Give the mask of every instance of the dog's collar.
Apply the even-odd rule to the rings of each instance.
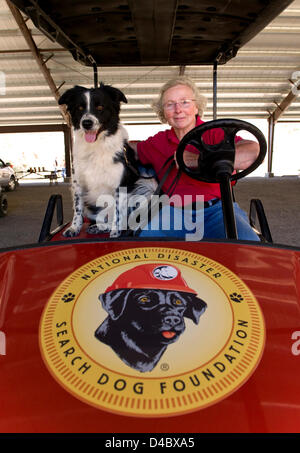
[[[128,149],[126,145],[124,145],[123,148],[123,154],[125,162],[128,168],[136,175],[140,178],[147,179],[153,179],[153,176],[142,176],[136,168],[132,165],[128,159],[127,154],[127,149]]]
[[[128,159],[127,154],[127,148],[125,144],[123,147],[123,153],[125,162],[127,166],[135,175],[140,176],[140,175],[136,168],[132,165]]]
[[[127,148],[125,144],[123,147],[123,152],[125,161],[127,166],[130,166],[130,164],[127,157]]]

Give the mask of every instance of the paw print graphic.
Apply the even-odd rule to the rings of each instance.
[[[66,303],[73,301],[75,298],[75,294],[69,292],[69,293],[63,295],[62,297],[62,301]]]
[[[244,299],[241,294],[239,294],[235,292],[231,294],[230,295],[230,299],[235,302],[239,303],[243,301]]]

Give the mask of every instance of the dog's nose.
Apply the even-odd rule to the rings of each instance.
[[[164,318],[164,322],[171,326],[175,326],[179,324],[181,322],[181,318],[179,316],[173,315],[169,315]]]
[[[93,121],[89,119],[86,119],[82,121],[82,125],[84,128],[84,129],[88,130],[92,128],[93,126]]]

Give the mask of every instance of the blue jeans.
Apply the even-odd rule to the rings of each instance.
[[[146,227],[141,230],[139,237],[150,238],[161,237],[186,238],[187,234],[192,234],[196,229],[192,230],[186,228],[184,220],[184,210],[180,208],[176,208],[172,206],[168,206],[162,208]],[[191,214],[191,220],[195,225],[197,218],[201,219],[202,224],[199,230],[201,236],[196,240],[205,239],[219,239],[226,238],[226,235],[223,218],[222,204],[221,200],[212,206],[201,210],[190,210]],[[241,209],[237,203],[234,203],[234,208],[238,238],[240,240],[259,241],[259,238],[250,226],[246,212]],[[164,216],[167,216],[170,208],[170,228],[163,228],[163,222]],[[176,228],[176,225],[182,225],[181,229]],[[151,223],[154,224],[155,229],[151,229]]]

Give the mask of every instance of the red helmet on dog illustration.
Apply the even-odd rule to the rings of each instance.
[[[189,287],[183,278],[179,269],[172,265],[162,264],[164,265],[152,264],[142,264],[131,269],[123,273],[115,280],[113,284],[106,289],[106,293],[112,290],[130,288],[142,288],[144,289],[149,288],[166,290],[181,291],[197,294],[197,292]]]
[[[176,342],[186,328],[184,318],[190,318],[196,325],[207,307],[206,303],[197,296],[197,292],[188,286],[179,269],[172,265],[166,264],[149,263],[139,265],[119,275],[111,285],[99,297],[103,308],[109,315],[95,332],[96,338],[113,349],[113,350],[125,364],[141,372],[150,371],[156,366],[169,344]]]

